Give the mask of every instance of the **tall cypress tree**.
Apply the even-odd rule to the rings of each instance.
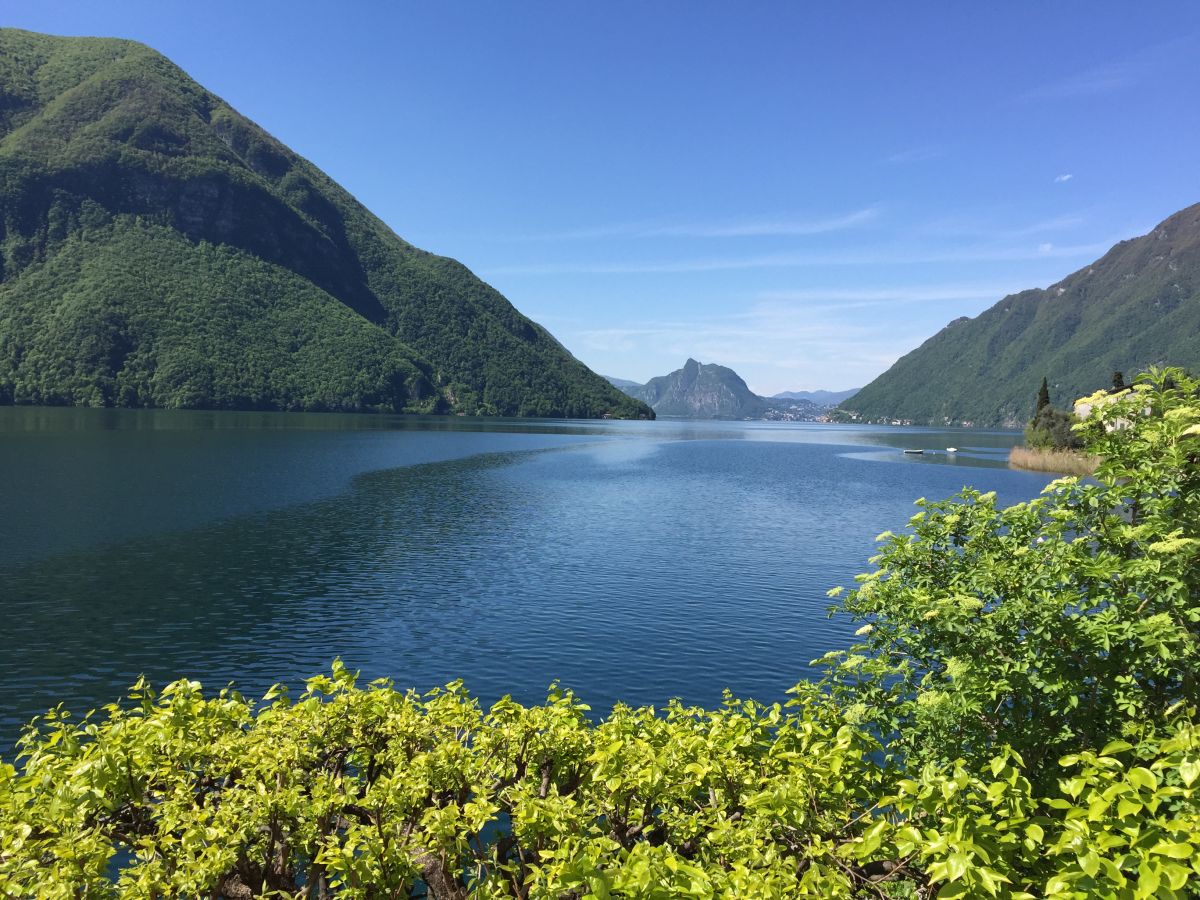
[[[1112,377],[1112,385],[1111,392],[1116,393],[1123,391],[1126,387],[1123,377],[1123,371],[1115,370]]]
[[[1037,401],[1035,411],[1035,417],[1046,407],[1050,405],[1050,401],[1047,380],[1044,376],[1037,396]]]

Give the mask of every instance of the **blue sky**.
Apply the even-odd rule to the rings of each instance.
[[[598,372],[641,381],[676,368],[689,356],[734,367],[759,392],[860,386],[957,316],[975,315],[1011,291],[1050,284],[1200,197],[1200,3],[877,3],[529,2],[315,3],[295,2],[115,3],[0,0],[0,24],[60,34],[99,34],[144,40],[334,177],[409,242],[463,261]]]

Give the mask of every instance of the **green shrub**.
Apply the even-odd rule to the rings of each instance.
[[[1089,452],[1103,458],[1091,482],[1072,477],[1053,481],[1037,500],[998,509],[994,495],[968,490],[950,501],[919,502],[908,532],[881,534],[876,566],[844,600],[844,608],[865,622],[859,646],[827,656],[833,690],[911,762],[963,758],[981,766],[1004,745],[1013,748],[1038,770],[1063,753],[1127,737],[1148,723],[1162,722],[1168,708],[1200,701],[1199,605],[1200,479],[1200,406],[1195,399],[1197,383],[1176,370],[1144,376],[1128,396],[1098,407],[1080,428]]]
[[[1072,413],[1048,405],[1041,408],[1027,426],[1024,433],[1026,446],[1037,449],[1058,450],[1076,450],[1082,448],[1084,443],[1080,435],[1073,428],[1079,421]]]

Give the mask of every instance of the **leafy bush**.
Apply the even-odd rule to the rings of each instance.
[[[1036,767],[1077,747],[1097,747],[1146,723],[1160,722],[1170,707],[1199,700],[1200,656],[1197,646],[1200,526],[1197,456],[1200,451],[1200,405],[1195,405],[1196,381],[1174,370],[1143,377],[1129,396],[1098,407],[1081,427],[1091,453],[1104,457],[1091,483],[1068,477],[1051,483],[1037,500],[998,509],[993,495],[968,490],[952,501],[920,502],[908,533],[883,533],[875,570],[845,599],[844,608],[866,621],[860,646],[827,656],[835,692],[858,710],[911,761],[969,759],[980,765],[1002,746],[1014,748]]]
[[[19,744],[19,767],[0,764],[0,894],[10,896],[410,897],[459,898],[760,897],[1195,897],[1200,875],[1199,566],[1200,384],[1177,371],[1143,376],[1131,394],[1096,410],[1079,431],[1103,461],[1093,484],[1061,478],[1034,500],[1004,509],[978,491],[921,506],[907,533],[880,535],[881,551],[840,607],[863,621],[858,645],[824,657],[825,679],[797,685],[786,707],[733,699],[713,711],[672,704],[665,710],[618,708],[598,722],[571,692],[553,688],[545,705],[526,708],[506,698],[484,712],[458,683],[420,696],[382,681],[362,688],[340,662],[293,701],[280,686],[259,707],[229,690],[207,699],[196,682],[177,681],[157,696],[141,682],[126,702],[76,723],[59,708],[32,725]]]
[[[1083,439],[1073,430],[1078,420],[1073,414],[1050,405],[1046,405],[1040,409],[1026,427],[1024,434],[1026,446],[1037,449],[1076,450],[1083,447]]]

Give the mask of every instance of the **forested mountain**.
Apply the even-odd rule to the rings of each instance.
[[[658,415],[697,418],[721,418],[730,419],[761,418],[770,407],[764,399],[753,393],[733,370],[716,364],[703,364],[689,358],[683,367],[667,375],[653,378],[643,386],[628,381],[620,388],[632,396],[650,405]]]
[[[3,28],[0,32],[0,402],[133,406],[426,411],[548,416],[651,415],[650,409],[620,393],[564,350],[553,337],[459,263],[407,244],[329,177],[210,93],[161,55],[133,41],[87,38],[60,38]]]
[[[1060,406],[1109,384],[1114,370],[1131,375],[1152,365],[1173,365],[1200,370],[1200,203],[1176,213],[1146,235],[1117,244],[1099,260],[1046,289],[1033,289],[1009,296],[975,318],[959,318],[900,360],[840,407],[863,420],[899,418],[919,424],[970,423],[977,425],[1020,425],[1030,418],[1041,378],[1048,378],[1053,401]]]

